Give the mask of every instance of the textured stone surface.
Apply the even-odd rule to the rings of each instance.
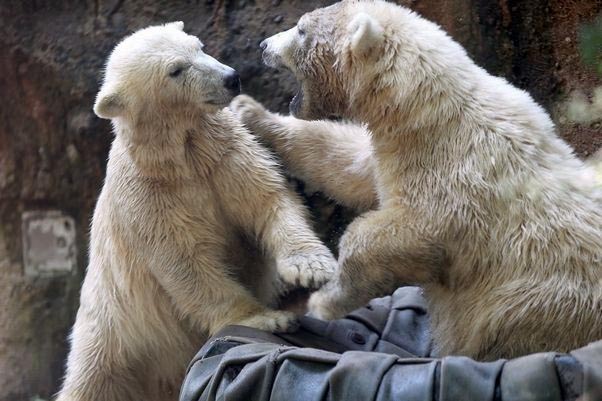
[[[199,0],[195,1],[139,0],[52,1],[48,0],[6,0],[0,3],[0,263],[0,400],[21,401],[39,397],[47,399],[55,392],[63,370],[67,334],[77,308],[77,298],[86,263],[89,220],[102,183],[111,136],[109,123],[95,118],[91,110],[103,63],[111,49],[122,36],[146,25],[176,20],[185,21],[187,31],[201,37],[209,53],[238,69],[242,78],[244,90],[261,100],[272,110],[285,111],[295,85],[288,73],[266,69],[261,63],[258,44],[263,38],[292,25],[303,12],[333,2],[313,0]],[[577,50],[577,31],[580,24],[591,20],[602,11],[602,3],[597,0],[533,0],[409,0],[404,3],[439,23],[455,38],[461,42],[475,59],[492,73],[505,76],[517,85],[530,91],[561,122],[560,131],[583,156],[602,146],[602,130],[598,122],[586,126],[568,123],[556,107],[571,90],[580,89],[587,94],[602,81],[581,64]],[[78,267],[74,273],[55,277],[25,277],[22,259],[21,213],[33,210],[59,210],[75,219]],[[324,236],[334,245],[349,214],[318,196],[310,196],[307,203],[315,210],[317,225]]]

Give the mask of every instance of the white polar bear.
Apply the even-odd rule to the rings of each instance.
[[[507,358],[538,351],[567,351],[602,338],[602,207],[592,174],[557,134],[547,113],[526,93],[477,67],[462,48],[434,24],[403,7],[386,2],[349,0],[305,14],[293,28],[263,41],[264,59],[271,66],[284,66],[292,71],[302,87],[291,103],[292,114],[308,120],[334,115],[366,124],[367,130],[320,121],[307,122],[270,113],[249,98],[239,98],[232,106],[250,128],[269,141],[295,175],[313,181],[309,184],[349,205],[367,209],[374,201],[376,208],[353,221],[340,241],[340,270],[335,280],[311,296],[309,307],[314,314],[326,318],[338,317],[377,296],[392,292],[399,284],[421,285],[429,302],[435,341],[439,355],[460,354],[483,359]]]
[[[175,399],[187,363],[206,338],[227,324],[241,324],[267,330],[287,330],[295,320],[291,313],[268,309],[266,305],[275,303],[279,273],[286,282],[308,286],[321,284],[335,271],[336,260],[309,228],[301,202],[288,190],[272,159],[228,109],[222,109],[239,90],[239,80],[235,71],[203,53],[200,40],[183,32],[182,22],[143,29],[126,38],[115,49],[108,60],[105,79],[94,107],[97,116],[112,119],[115,137],[110,154],[105,183],[92,220],[90,260],[81,295],[81,303],[71,337],[71,346],[64,383],[58,401],[127,401]]]

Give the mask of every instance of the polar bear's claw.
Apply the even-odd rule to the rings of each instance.
[[[246,95],[239,95],[232,101],[230,105],[230,109],[239,117],[243,124],[250,125],[254,123],[264,115],[267,111],[262,105],[251,97]]]
[[[291,332],[296,330],[299,325],[297,318],[294,314],[290,312],[271,310],[251,317],[241,321],[237,324],[270,332]]]
[[[320,253],[318,254],[296,254],[288,257],[279,263],[278,269],[283,279],[288,283],[295,285],[299,285],[306,288],[315,288],[319,287],[330,280],[333,276],[337,267],[337,262],[329,253]]]

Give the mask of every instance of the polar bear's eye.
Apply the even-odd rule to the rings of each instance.
[[[306,35],[306,31],[304,29],[300,28],[298,28],[298,32],[301,37],[304,37]]]
[[[176,67],[172,70],[169,72],[169,76],[173,78],[177,77],[181,75],[185,68],[184,66],[180,66]]]

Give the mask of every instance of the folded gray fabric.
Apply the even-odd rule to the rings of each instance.
[[[602,401],[602,340],[568,354],[539,353],[507,361],[479,362],[463,357],[429,358],[430,342],[425,303],[418,288],[404,287],[391,296],[374,300],[366,307],[352,313],[344,319],[328,322],[304,318],[298,333],[277,335],[239,326],[231,326],[208,342],[191,362],[181,390],[180,401],[214,400],[245,401],[311,401],[315,400],[350,401],[370,400],[379,401],[472,401],[558,401],[563,400]]]
[[[292,334],[279,335],[290,344],[302,347],[310,347],[337,352],[342,352],[351,350],[374,351],[397,355],[403,357],[426,357],[430,355],[431,347],[431,338],[425,300],[419,287],[402,287],[391,296],[374,299],[366,306],[352,312],[343,319],[331,321],[324,321],[307,317],[302,317],[300,330]]]

